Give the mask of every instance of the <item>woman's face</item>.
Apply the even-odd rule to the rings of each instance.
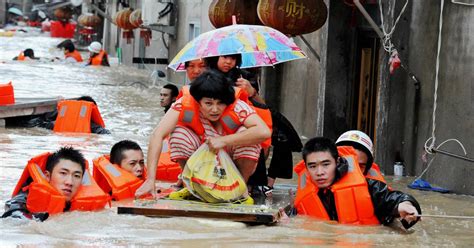
[[[217,68],[221,71],[225,73],[229,72],[232,69],[236,66],[236,59],[230,56],[220,56],[217,63]]]
[[[227,105],[221,102],[221,100],[205,97],[199,101],[200,106],[200,110],[203,115],[203,117],[207,119],[212,122],[215,122],[219,120],[223,113]]]

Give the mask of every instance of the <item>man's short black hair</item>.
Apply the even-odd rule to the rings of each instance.
[[[86,101],[94,103],[94,105],[98,106],[97,105],[96,101],[91,97],[89,96],[82,96],[80,97],[76,100],[85,101]]]
[[[35,58],[33,49],[29,48],[27,50],[26,48],[23,52],[23,55],[26,57],[30,57],[31,59]]]
[[[120,165],[121,162],[124,158],[124,154],[123,156],[124,151],[131,150],[137,150],[142,151],[141,147],[135,142],[130,140],[122,140],[113,145],[110,152],[110,162],[114,164]]]
[[[67,39],[57,45],[57,48],[63,48],[69,52],[71,52],[75,51],[75,47],[73,43],[70,39]]]
[[[48,158],[46,162],[46,170],[51,173],[52,173],[55,166],[59,163],[61,159],[68,160],[80,164],[83,174],[85,171],[86,161],[82,153],[75,149],[71,147],[62,147],[57,151],[51,154]]]
[[[167,84],[163,86],[163,88],[170,89],[171,91],[171,96],[173,97],[177,97],[179,93],[179,89],[177,88],[178,87],[172,84]]]
[[[335,160],[336,161],[337,161],[339,156],[337,148],[334,142],[331,140],[327,138],[323,137],[317,137],[311,139],[307,141],[303,148],[302,153],[303,158],[305,162],[308,155],[315,152],[329,152]]]
[[[223,103],[227,105],[232,104],[235,100],[235,91],[232,85],[224,75],[218,71],[214,70],[207,70],[195,79],[191,85],[190,89],[190,93],[198,103],[202,98],[206,97],[219,100]]]

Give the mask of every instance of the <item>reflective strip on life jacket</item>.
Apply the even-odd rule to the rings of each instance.
[[[385,179],[380,171],[379,166],[376,164],[374,162],[365,176],[367,178],[375,180],[382,182],[386,184],[386,180]]]
[[[66,59],[67,58],[70,57],[74,58],[77,62],[83,62],[83,60],[81,54],[76,50],[72,51],[74,52],[69,52],[65,54]]]
[[[100,157],[93,160],[94,169],[93,170],[93,174],[94,178],[97,182],[100,188],[106,192],[111,192],[112,198],[117,201],[129,198],[133,198],[137,189],[142,185],[143,181],[135,176],[131,173],[123,169],[120,166],[110,163],[109,156],[105,155]]]
[[[31,159],[30,160],[24,170],[13,192],[12,197],[24,190],[28,190],[28,193],[26,205],[28,210],[33,213],[40,212],[47,212],[50,214],[54,214],[63,212],[66,205],[66,197],[57,190],[48,182],[46,177],[43,172],[46,166],[46,162],[51,153],[44,153]],[[71,211],[76,210],[89,211],[103,209],[110,200],[109,196],[103,192],[95,182],[91,178],[86,160],[86,169],[84,173],[82,184],[78,190],[77,194],[71,200]]]
[[[199,103],[190,95],[189,90],[184,89],[183,92],[183,96],[181,101],[182,109],[180,113],[177,125],[187,127],[193,130],[198,136],[203,137],[205,132],[199,116],[200,111],[199,108]],[[221,123],[224,130],[227,134],[231,134],[235,133],[242,124],[239,119],[239,116],[235,113],[234,108],[237,101],[233,101],[235,102],[226,107],[219,121]]]
[[[97,55],[92,58],[88,59],[91,61],[89,61],[90,65],[98,66],[102,65],[102,61],[104,56],[105,56],[105,52],[106,51],[102,50]]]
[[[337,148],[340,156],[345,158],[348,162],[349,166],[348,172],[340,179],[328,188],[333,192],[339,223],[350,224],[371,225],[380,224],[375,215],[373,206],[365,177],[363,176],[356,159],[356,154],[354,150],[346,149],[341,149]],[[329,216],[317,193],[319,189],[313,183],[309,174],[305,167],[303,170],[301,162],[294,168],[298,175],[298,187],[295,200],[295,204],[298,214],[307,215],[325,220],[329,220]]]
[[[53,130],[56,132],[70,132],[87,133],[91,133],[91,126],[90,124],[91,120],[95,123],[105,128],[104,122],[97,107],[94,103],[86,101],[65,100],[59,102],[57,107],[58,113]]]

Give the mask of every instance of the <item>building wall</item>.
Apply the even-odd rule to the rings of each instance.
[[[190,33],[191,23],[195,26],[199,26],[201,31],[199,32],[203,33],[214,29],[208,17],[208,12],[209,6],[212,0],[178,0],[178,19],[177,34],[176,39],[170,40],[169,58],[170,62],[176,54],[190,41]],[[169,80],[175,83],[184,85],[187,81],[186,76],[184,72],[175,72],[168,68],[168,80]]]
[[[446,140],[453,138],[457,139],[464,145],[469,157],[473,158],[472,152],[474,148],[474,110],[474,75],[472,71],[472,64],[474,60],[474,12],[472,7],[454,4],[449,1],[445,1],[443,16],[443,25],[439,68],[439,80],[437,106],[435,122],[436,126],[436,146]],[[416,136],[416,140],[406,140],[414,144],[410,152],[414,153],[412,163],[416,165],[416,175],[420,174],[425,167],[422,162],[423,146],[426,140],[431,137],[432,126],[435,84],[436,58],[439,28],[440,2],[436,4],[429,4],[422,1],[413,2],[412,22],[410,26],[410,67],[419,75],[421,83],[421,92]],[[431,182],[452,190],[457,193],[474,194],[474,177],[473,163],[440,154],[437,154],[425,177]],[[440,149],[463,155],[462,149],[454,142],[449,142],[443,145]]]

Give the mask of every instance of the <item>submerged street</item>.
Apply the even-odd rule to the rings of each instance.
[[[395,246],[399,247],[428,246],[468,247],[474,243],[474,220],[426,217],[408,232],[396,227],[364,227],[340,225],[323,222],[300,216],[272,226],[251,226],[229,221],[188,218],[151,218],[142,216],[118,215],[115,207],[98,212],[73,212],[52,216],[46,222],[22,221],[10,219],[0,219],[0,246],[13,247],[22,246],[37,247],[132,246],[158,245],[200,247],[218,246],[239,247],[265,246],[292,247],[296,245],[315,246]],[[28,33],[19,33],[12,37],[0,37],[0,83],[13,82],[16,98],[32,98],[59,97],[68,98],[89,95],[95,99],[111,135],[88,134],[71,136],[58,134],[42,128],[0,128],[0,205],[10,198],[14,187],[28,160],[35,155],[69,145],[81,150],[91,165],[92,159],[107,153],[115,142],[125,139],[137,141],[146,153],[149,135],[164,113],[159,103],[159,87],[151,88],[153,65],[143,70],[121,65],[113,64],[109,67],[85,67],[80,65],[50,62],[46,59],[63,55],[55,46],[63,39],[51,38],[35,29],[28,29]],[[394,188],[411,194],[420,202],[423,214],[438,215],[474,216],[474,197],[470,196],[410,190],[405,186],[415,178],[403,178],[397,181],[388,175],[389,184]],[[13,57],[26,48],[32,48],[40,61],[12,62]],[[284,183],[296,183],[296,177]]]

